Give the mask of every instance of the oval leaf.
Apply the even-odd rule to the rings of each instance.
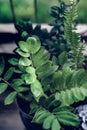
[[[1,94],[7,90],[8,86],[6,83],[0,83],[0,94]]]
[[[4,104],[7,105],[8,105],[14,102],[15,98],[16,98],[17,92],[11,92],[5,99],[5,100]]]
[[[9,80],[12,76],[14,72],[14,69],[16,68],[12,67],[8,69],[4,76],[4,80]]]
[[[19,64],[24,66],[28,66],[31,65],[32,62],[30,62],[32,61],[27,58],[22,57],[22,58],[19,59]]]
[[[28,43],[28,48],[30,53],[33,54],[34,54],[40,49],[41,45],[40,40],[35,38],[36,37],[29,37],[26,42]]]

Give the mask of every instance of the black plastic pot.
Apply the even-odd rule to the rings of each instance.
[[[21,119],[24,125],[27,130],[42,130],[42,129],[41,125],[34,123],[31,122],[32,118],[33,117],[29,116],[28,112],[29,114],[29,102],[24,100],[24,99],[18,97],[17,100],[17,104],[19,108],[20,112],[19,111]]]

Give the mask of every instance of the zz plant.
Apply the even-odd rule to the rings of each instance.
[[[5,70],[5,62],[3,57],[0,58],[0,92],[1,94],[7,90],[9,86],[10,87],[12,91],[11,92],[5,99],[4,103],[6,105],[10,104],[14,102],[15,98],[20,97],[28,101],[29,103],[29,113],[32,117],[32,123],[34,123],[41,124],[43,129],[60,130],[66,130],[68,126],[69,127],[74,129],[75,128],[79,129],[78,128],[80,124],[80,120],[78,116],[73,113],[74,109],[71,105],[80,101],[84,101],[87,96],[87,74],[86,70],[82,67],[83,63],[84,55],[83,57],[82,50],[83,46],[80,44],[79,39],[79,35],[74,31],[72,26],[74,20],[76,16],[76,9],[77,3],[73,1],[72,0],[71,7],[68,11],[67,9],[64,14],[65,20],[65,33],[67,45],[71,48],[70,52],[68,55],[67,51],[62,52],[59,56],[54,55],[41,44],[41,42],[38,37],[35,36],[26,38],[26,41],[20,41],[18,42],[18,46],[15,51],[18,56],[16,57],[18,58],[13,58],[9,59],[9,63],[10,63],[12,67],[11,67],[7,70]],[[78,51],[80,55],[80,57],[79,58]],[[75,56],[76,53],[76,58]]]

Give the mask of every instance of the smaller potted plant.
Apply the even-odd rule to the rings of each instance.
[[[21,116],[23,120],[24,123],[28,129],[33,129],[34,127],[40,130],[42,129],[61,130],[69,130],[67,129],[73,130],[77,129],[78,130],[83,129],[86,130],[86,119],[83,120],[84,126],[82,123],[82,129],[81,127],[81,116],[83,117],[80,112],[80,116],[79,117],[79,112],[77,112],[76,103],[82,103],[80,102],[81,100],[83,104],[87,96],[87,73],[85,69],[83,67],[84,61],[84,57],[82,53],[83,49],[83,45],[80,41],[79,33],[78,35],[75,31],[75,27],[73,25],[73,23],[77,16],[77,3],[76,1],[72,1],[71,6],[72,7],[67,10],[66,10],[64,15],[65,21],[64,25],[65,31],[66,42],[70,49],[69,53],[66,52],[68,51],[64,51],[58,56],[59,55],[54,55],[44,47],[38,37],[34,36],[30,37],[28,37],[26,41],[20,41],[18,42],[18,46],[15,50],[17,56],[18,57],[9,59],[9,62],[12,66],[7,70],[5,70],[5,62],[3,57],[0,58],[0,92],[1,94],[6,91],[9,86],[11,88],[11,92],[5,99],[5,105],[8,105],[14,102],[15,98],[21,111]]]

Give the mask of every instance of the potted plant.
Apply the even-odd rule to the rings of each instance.
[[[9,59],[9,62],[12,66],[7,70],[5,70],[5,62],[3,57],[0,58],[0,92],[1,94],[6,91],[9,86],[11,89],[11,93],[6,97],[4,102],[6,106],[14,102],[15,98],[21,111],[21,116],[23,120],[23,121],[27,128],[33,129],[34,127],[40,130],[42,129],[61,130],[66,130],[68,129],[73,130],[77,129],[78,130],[82,129],[86,130],[86,111],[85,113],[83,109],[76,107],[79,105],[77,104],[86,103],[87,91],[87,73],[83,66],[84,64],[84,57],[82,52],[84,48],[84,46],[80,41],[80,37],[78,33],[76,33],[73,23],[77,16],[77,2],[73,0],[71,3],[70,7],[64,11],[64,20],[65,18],[64,27],[65,31],[64,32],[66,39],[66,43],[68,47],[69,45],[70,51],[68,52],[65,50],[59,54],[57,55],[53,55],[53,53],[45,48],[37,36],[28,37],[25,41],[20,41],[18,42],[18,46],[15,50],[17,56],[18,57]]]

